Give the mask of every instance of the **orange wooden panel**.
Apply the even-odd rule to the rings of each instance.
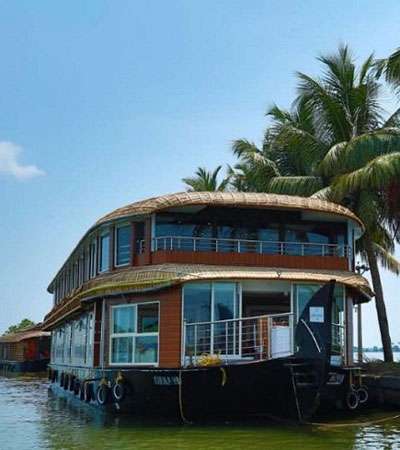
[[[227,265],[243,265],[273,267],[292,268],[305,269],[348,270],[348,259],[339,257],[306,256],[288,255],[274,255],[247,253],[188,252],[184,251],[170,250],[164,251],[165,250],[151,253],[151,261],[154,265],[166,263],[208,264]]]

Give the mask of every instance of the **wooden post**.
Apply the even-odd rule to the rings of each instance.
[[[358,316],[357,319],[357,331],[358,337],[357,341],[358,349],[358,364],[362,363],[363,361],[363,354],[362,333],[362,312],[361,303],[359,303],[357,307],[357,312]]]

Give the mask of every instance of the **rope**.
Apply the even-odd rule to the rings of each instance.
[[[397,419],[400,418],[400,414],[397,415],[371,421],[362,422],[333,424],[328,423],[312,422],[303,422],[304,424],[316,426],[326,427],[330,428],[349,427],[354,427],[371,425]]]
[[[189,421],[188,421],[185,416],[183,411],[182,392],[182,370],[180,370],[179,373],[179,382],[178,391],[179,405],[181,418],[185,424],[190,425],[193,423]]]
[[[227,381],[227,376],[225,368],[221,367],[220,366],[220,370],[222,373],[222,377],[221,386],[224,387]]]
[[[296,384],[294,380],[293,372],[293,368],[291,367],[290,366],[291,378],[292,384],[294,393],[296,406],[299,420],[300,423],[304,423],[302,421],[300,407],[298,399]]]

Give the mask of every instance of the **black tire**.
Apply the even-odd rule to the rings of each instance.
[[[356,389],[357,394],[359,398],[359,402],[360,404],[364,404],[368,402],[369,396],[368,389],[366,386],[362,385]]]
[[[93,388],[92,383],[90,383],[86,382],[84,385],[84,401],[88,403],[93,399]]]
[[[359,397],[356,391],[348,391],[346,394],[346,405],[347,409],[353,411],[357,409],[359,407],[360,401]]]
[[[76,378],[76,376],[72,375],[70,375],[69,379],[68,390],[72,392],[73,391],[74,391],[75,382]]]
[[[119,381],[119,382],[114,384],[111,390],[113,402],[119,403],[122,402],[125,398],[127,394],[128,387],[127,383],[123,381]]]
[[[69,386],[70,375],[66,374],[64,376],[64,381],[63,386],[62,386],[64,390],[68,390]]]
[[[79,382],[79,390],[77,395],[80,400],[84,401],[85,397],[85,382]]]
[[[74,383],[74,387],[73,391],[74,395],[79,395],[80,390],[80,386],[81,382],[76,378]]]
[[[99,404],[99,405],[104,406],[110,401],[110,388],[106,385],[104,384],[99,386],[96,392],[96,399]]]

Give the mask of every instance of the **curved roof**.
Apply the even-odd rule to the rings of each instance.
[[[108,295],[120,295],[126,293],[135,293],[161,289],[191,281],[212,280],[282,280],[298,282],[324,283],[334,279],[339,283],[352,288],[368,299],[374,295],[367,279],[357,274],[346,271],[310,269],[290,269],[266,267],[208,265],[200,264],[179,264],[168,263],[160,265],[131,268],[117,272],[109,273],[88,281],[73,291],[71,295],[58,304],[46,316],[44,322],[44,329],[49,329],[68,315],[72,314],[81,308],[82,302]]]
[[[302,197],[264,193],[230,192],[201,192],[189,191],[160,196],[133,203],[117,209],[98,220],[95,225],[100,225],[109,221],[139,215],[149,215],[166,209],[187,206],[206,206],[213,205],[237,207],[273,208],[282,209],[293,209],[329,213],[342,216],[357,222],[363,229],[363,225],[360,219],[348,209],[340,205],[316,198]]]

